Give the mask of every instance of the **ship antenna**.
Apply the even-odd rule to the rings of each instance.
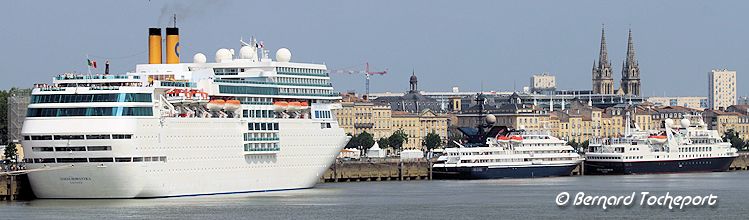
[[[176,14],[177,13],[173,14],[173,27],[177,28],[176,27],[177,19]]]

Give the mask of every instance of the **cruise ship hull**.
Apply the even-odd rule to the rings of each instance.
[[[714,158],[702,158],[683,160],[646,161],[642,162],[616,162],[586,161],[584,165],[584,171],[585,175],[630,174],[672,173],[693,172],[716,172],[727,171],[732,162],[737,157],[716,157]]]
[[[281,128],[279,133],[280,151],[271,153],[243,152],[242,134],[248,125],[241,119],[193,118],[168,118],[163,120],[153,119],[89,119],[77,121],[67,120],[30,120],[25,128],[27,133],[42,133],[31,128],[58,129],[73,133],[107,132],[127,133],[129,128],[134,135],[131,140],[117,140],[43,141],[29,142],[23,147],[79,145],[94,144],[112,146],[112,152],[97,153],[97,157],[143,156],[164,156],[164,161],[139,162],[39,163],[28,163],[26,167],[37,171],[28,173],[33,192],[39,198],[154,198],[260,192],[312,188],[348,141],[341,128],[321,128],[320,123],[312,120],[278,119]],[[51,152],[42,157],[90,157],[81,152]]]
[[[566,165],[544,166],[529,166],[507,167],[435,167],[433,169],[433,178],[438,179],[490,179],[513,178],[533,178],[544,177],[567,176],[571,175],[572,170],[576,168],[579,164],[564,164]]]

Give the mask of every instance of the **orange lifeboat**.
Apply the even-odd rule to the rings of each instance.
[[[304,101],[302,102],[300,102],[300,108],[303,109],[308,109],[309,107],[309,106],[308,102]]]
[[[514,136],[510,136],[510,141],[515,142],[521,142],[523,140],[522,136],[516,135],[512,135]]]
[[[300,110],[301,106],[301,103],[297,101],[293,101],[295,102],[288,102],[288,110],[292,111],[296,111]]]
[[[231,112],[233,112],[237,110],[241,107],[241,102],[238,100],[227,100],[226,102],[225,100],[224,110]]]
[[[510,138],[506,136],[499,136],[498,135],[497,140],[502,143],[506,143],[509,142]]]
[[[659,135],[652,135],[648,137],[648,140],[653,143],[665,143],[667,140],[667,136]]]
[[[288,107],[288,102],[284,101],[277,101],[273,103],[274,105],[274,109],[276,112],[280,112],[286,110]]]
[[[215,99],[217,100],[212,100],[207,104],[207,108],[211,111],[219,111],[223,109],[226,102],[224,100],[220,99]]]

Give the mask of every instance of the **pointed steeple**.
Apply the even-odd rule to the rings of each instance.
[[[632,30],[629,28],[628,37],[628,41],[626,58],[623,62],[622,71],[622,78],[620,90],[623,90],[623,94],[631,96],[640,96],[640,86],[641,88],[640,79],[640,74],[638,62],[635,55],[635,51],[632,34]]]
[[[605,28],[602,24],[601,35],[601,41],[598,64],[600,68],[610,67],[610,63],[609,62],[607,48],[605,36]]]
[[[629,29],[628,37],[628,41],[627,52],[625,63],[625,67],[626,67],[638,64],[637,63],[635,55],[635,51],[633,42],[632,31],[633,30]]]

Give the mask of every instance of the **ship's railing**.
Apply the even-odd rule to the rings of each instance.
[[[252,84],[256,84],[273,85],[277,85],[298,86],[304,86],[323,87],[332,87],[332,83],[319,84],[305,83],[296,83],[274,82],[258,81],[246,80],[231,80],[219,79],[215,79],[214,82],[227,83],[233,83]]]
[[[163,87],[188,87],[193,88],[197,87],[195,82],[187,82],[169,81],[160,81],[160,83],[159,85]]]
[[[100,79],[140,79],[140,76],[126,75],[80,75],[62,74],[64,75],[59,75],[54,78],[56,80],[81,80]]]
[[[331,97],[340,96],[340,94],[334,93],[292,93],[281,92],[277,93],[280,95],[284,95],[303,96],[314,96]]]

